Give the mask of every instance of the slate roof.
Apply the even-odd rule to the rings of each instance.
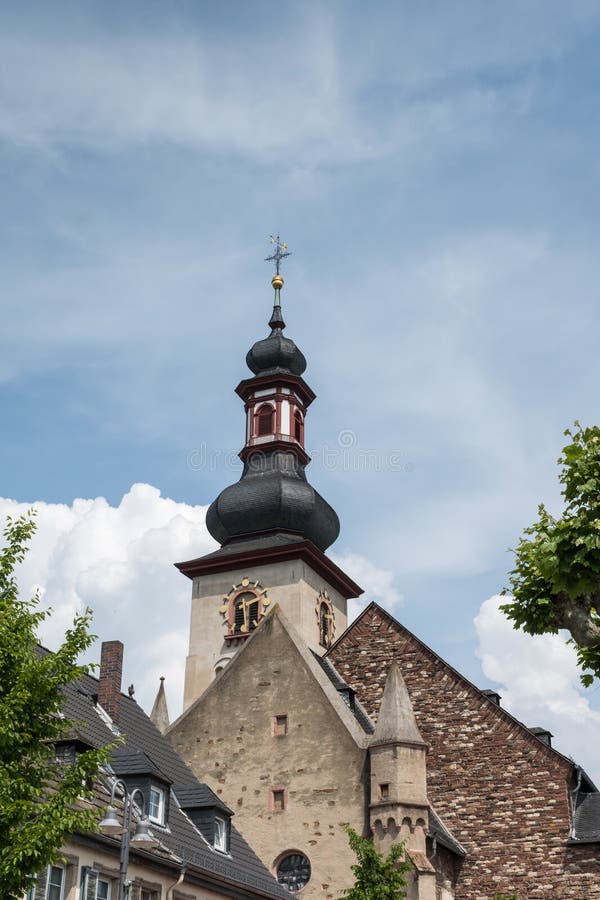
[[[233,815],[233,811],[205,784],[197,782],[173,785],[173,789],[179,803],[183,809],[187,809],[200,806],[217,808],[229,815]]]
[[[200,875],[215,875],[219,881],[229,882],[233,892],[249,897],[258,895],[276,898],[289,898],[288,892],[279,885],[240,834],[232,822],[230,840],[230,852],[226,855],[214,849],[204,838],[181,807],[188,801],[195,800],[212,804],[216,798],[218,806],[223,812],[232,813],[206,785],[202,785],[132,697],[120,694],[119,731],[125,742],[114,754],[114,771],[148,772],[148,766],[166,782],[179,787],[182,792],[182,805],[178,801],[176,788],[171,788],[173,801],[169,805],[169,817],[165,828],[152,824],[152,831],[164,846],[150,853],[158,857],[180,860],[187,865],[190,873],[194,867]],[[77,739],[82,740],[92,747],[99,747],[116,740],[108,719],[97,707],[98,680],[87,675],[67,688],[64,707],[64,715],[75,723]],[[103,843],[111,839],[117,849],[118,841],[102,836]]]
[[[335,668],[333,664],[328,658],[321,656],[314,651],[311,651],[313,655],[331,682],[333,686],[343,697],[347,696],[346,692],[350,692],[354,695],[354,691],[341,677]],[[372,722],[361,703],[354,696],[354,707],[350,707],[359,725],[366,734],[373,734],[375,729]]]
[[[429,811],[429,836],[448,849],[462,857],[467,855],[464,848],[443,823],[431,805]]]
[[[116,775],[121,776],[141,774],[155,776],[160,780],[170,783],[170,779],[156,767],[150,758],[141,750],[132,750],[127,749],[118,749],[113,753],[111,761],[112,768]]]
[[[578,842],[595,842],[600,841],[600,793],[595,792],[583,795],[583,799],[574,811],[572,840]]]

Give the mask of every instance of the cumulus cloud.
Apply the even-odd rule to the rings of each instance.
[[[57,645],[76,611],[90,607],[94,614],[92,629],[102,640],[121,639],[125,645],[124,687],[133,681],[138,701],[149,710],[161,674],[165,675],[169,701],[175,713],[181,703],[189,614],[190,582],[173,567],[174,562],[208,552],[215,547],[204,526],[206,507],[190,505],[162,497],[159,490],[147,484],[134,484],[114,508],[103,498],[75,500],[72,505],[35,503],[38,527],[27,556],[18,573],[18,582],[23,595],[31,595],[39,588],[44,607],[51,607],[52,615],[43,626],[41,640],[51,649]],[[21,515],[30,505],[0,498],[0,517]],[[97,643],[90,653],[90,659],[97,660],[99,653]]]
[[[18,572],[18,583],[23,596],[31,596],[39,589],[43,606],[52,608],[52,616],[44,623],[40,638],[51,650],[57,646],[76,612],[90,607],[94,614],[92,630],[101,640],[120,639],[125,645],[123,686],[134,683],[138,702],[148,711],[151,707],[160,676],[164,674],[171,718],[181,710],[185,661],[187,650],[191,585],[173,566],[174,562],[208,553],[216,547],[205,526],[206,506],[193,506],[161,496],[159,489],[147,484],[134,484],[115,507],[102,498],[76,500],[71,504],[32,503],[36,511],[37,530],[25,560]],[[393,585],[393,573],[377,568],[362,556],[348,552],[335,559],[352,577],[369,588],[369,599],[377,599],[392,610],[402,600]],[[0,497],[0,521],[23,514],[31,505]],[[90,661],[98,661],[100,648],[96,643],[89,654]],[[352,619],[365,604],[358,602],[349,610]]]
[[[553,745],[561,752],[572,757],[587,769],[592,777],[600,775],[600,761],[597,756],[600,743],[600,712],[592,708],[595,688],[585,692],[580,684],[575,652],[563,634],[532,636],[516,630],[498,608],[505,598],[493,596],[483,603],[474,621],[479,641],[478,654],[485,675],[497,685],[505,708],[529,727],[540,726],[549,729],[554,735]]]

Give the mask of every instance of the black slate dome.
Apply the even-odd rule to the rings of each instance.
[[[270,335],[266,338],[255,342],[247,354],[246,362],[251,371],[256,375],[284,372],[299,376],[305,371],[307,364],[304,355],[292,340],[283,336],[282,331],[285,326],[280,308],[276,306],[269,324],[272,330]]]
[[[206,519],[207,528],[212,536],[222,545],[235,538],[272,532],[285,532],[299,534],[313,543],[323,551],[337,539],[340,529],[339,519],[334,510],[307,481],[303,466],[294,453],[276,450],[257,459],[253,458],[246,464],[240,481],[224,489],[208,509]]]

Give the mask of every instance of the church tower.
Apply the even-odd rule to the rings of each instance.
[[[239,455],[244,465],[240,481],[224,489],[208,509],[206,521],[209,532],[222,545],[218,551],[176,566],[193,581],[189,652],[186,663],[184,706],[189,706],[206,688],[240,648],[274,603],[278,604],[311,649],[321,656],[347,626],[347,599],[359,596],[363,590],[326,556],[324,551],[337,539],[340,526],[336,512],[309,483],[304,470],[310,461],[305,445],[305,426],[308,410],[316,396],[303,378],[307,359],[293,341],[283,334],[285,327],[280,301],[284,281],[280,273],[281,260],[290,253],[277,237],[273,238],[276,272],[272,280],[274,302],[269,335],[252,346],[245,359],[252,374],[235,388],[245,408],[245,444]]]

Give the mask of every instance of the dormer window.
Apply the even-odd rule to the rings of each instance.
[[[224,853],[228,853],[228,822],[223,818],[216,816],[214,820],[214,848]]]
[[[257,436],[266,436],[274,433],[274,423],[275,409],[269,404],[263,404],[258,410],[256,416],[256,432]]]
[[[165,811],[165,790],[155,785],[152,785],[150,789],[148,808],[148,816],[151,821],[160,825],[164,825]]]

